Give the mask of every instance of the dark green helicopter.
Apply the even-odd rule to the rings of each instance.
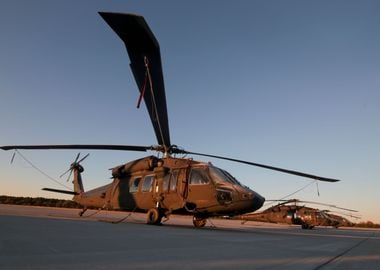
[[[334,205],[294,199],[288,200],[277,200],[281,202],[262,211],[250,214],[246,214],[239,217],[244,223],[248,221],[254,221],[295,225],[301,225],[302,229],[312,229],[317,226],[331,226],[335,228],[343,226],[351,226],[354,224],[347,219],[328,210],[322,210],[304,205],[309,204],[320,205],[348,212],[357,212],[359,211],[340,207]],[[353,214],[349,215],[354,218],[359,218]],[[346,215],[348,214],[340,213],[342,215]]]
[[[70,191],[48,188],[43,190],[74,195],[73,200],[84,206],[81,215],[89,207],[130,211],[134,210],[147,212],[147,224],[160,224],[163,217],[168,217],[172,213],[180,213],[192,215],[194,226],[202,227],[206,224],[207,218],[214,216],[232,216],[252,212],[260,208],[265,200],[262,196],[242,184],[226,171],[209,163],[197,161],[190,158],[179,158],[174,155],[195,155],[221,159],[237,162],[321,181],[336,182],[340,180],[317,176],[301,172],[251,162],[222,156],[193,152],[182,149],[171,143],[169,132],[167,109],[159,44],[143,17],[138,15],[117,13],[102,12],[98,13],[116,33],[125,44],[130,60],[130,66],[140,92],[138,107],[144,99],[154,129],[158,144],[154,146],[120,145],[25,145],[0,146],[2,150],[21,149],[75,149],[137,151],[141,152],[154,151],[161,153],[160,157],[149,156],[112,168],[112,182],[108,184],[90,191],[84,191],[81,174],[84,169],[80,164],[86,157],[79,159],[79,153],[69,169],[73,175],[74,190]]]

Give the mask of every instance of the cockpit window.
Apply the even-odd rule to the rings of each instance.
[[[221,183],[226,182],[236,185],[242,186],[239,181],[238,181],[230,174],[226,171],[219,168],[210,166],[209,168],[210,174],[213,180],[217,183]]]
[[[192,168],[190,176],[190,181],[188,182],[192,185],[202,185],[207,184],[209,183],[209,179],[204,168]]]

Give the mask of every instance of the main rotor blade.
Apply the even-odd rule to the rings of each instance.
[[[304,201],[301,200],[297,202],[302,202],[312,204],[325,206],[334,208],[347,211],[354,212],[359,212],[359,211],[351,209],[339,207],[335,205],[322,203],[310,201]]]
[[[356,215],[349,214],[337,211],[329,211],[328,214],[330,213],[334,214],[343,215],[349,217],[351,217],[357,219],[361,219],[361,217]]]
[[[152,146],[146,146],[124,145],[102,145],[82,144],[75,144],[71,145],[16,145],[4,146],[0,146],[0,149],[5,150],[19,149],[30,150],[37,150],[60,149],[77,149],[98,150],[109,150],[132,151],[138,151],[145,152],[152,149]]]
[[[325,206],[342,210],[353,212],[359,212],[359,211],[351,209],[339,207],[335,205],[323,203],[311,201],[307,201],[295,199],[291,199],[287,200],[265,200],[267,201],[278,202],[282,202],[277,205],[280,205],[292,203],[305,203],[309,204],[320,205]],[[325,211],[327,210],[322,210]]]
[[[157,139],[159,145],[170,147],[170,139],[168,119],[165,92],[160,52],[159,44],[145,20],[142,16],[131,14],[100,12],[98,13],[116,33],[125,44],[131,62],[130,65],[140,93],[143,97],[150,116]]]
[[[295,206],[297,202],[301,202],[299,200],[295,199],[292,199],[288,200],[266,200],[266,202],[281,202],[274,206],[279,206],[287,204],[294,203]]]
[[[277,171],[285,173],[299,176],[309,178],[320,181],[333,182],[337,182],[341,180],[336,179],[323,177],[306,173],[301,172],[277,167],[256,163],[243,160],[235,159],[222,156],[213,155],[200,153],[193,152],[189,152],[184,150],[177,150],[174,152],[179,153],[195,155],[210,157],[220,159],[236,162],[246,164],[263,168]]]

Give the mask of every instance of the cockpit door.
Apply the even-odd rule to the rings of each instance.
[[[187,202],[192,203],[198,208],[210,207],[210,205],[215,205],[216,201],[215,194],[215,187],[212,182],[208,175],[206,168],[201,167],[197,168],[198,167],[193,167],[190,172],[189,178],[188,189],[188,195]]]

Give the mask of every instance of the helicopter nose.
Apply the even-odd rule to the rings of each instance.
[[[261,208],[263,205],[265,201],[265,198],[258,194],[259,193],[254,192],[252,202],[252,212],[257,210]]]

